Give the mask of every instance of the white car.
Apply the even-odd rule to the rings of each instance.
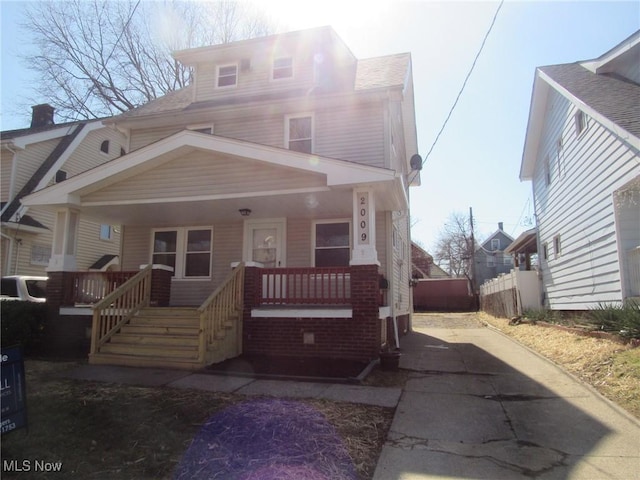
[[[0,300],[18,300],[41,303],[46,301],[46,285],[47,277],[33,276],[25,276],[17,275],[15,276],[8,276],[0,278]]]

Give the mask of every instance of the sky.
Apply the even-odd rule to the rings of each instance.
[[[404,52],[411,52],[419,153],[426,160],[421,175],[422,186],[411,188],[411,207],[412,239],[429,251],[433,251],[439,235],[453,212],[467,216],[473,210],[476,238],[486,238],[497,230],[499,222],[503,222],[505,232],[515,238],[535,224],[530,182],[520,182],[519,175],[535,67],[594,59],[608,51],[640,28],[640,1],[504,1],[483,49],[447,125],[430,154],[426,157],[454,102],[498,8],[500,2],[403,0],[328,0],[306,1],[262,0],[259,5],[267,5],[270,16],[282,32],[330,24],[359,59]],[[0,21],[1,25],[0,130],[28,127],[31,104],[46,103],[44,98],[33,98],[34,79],[18,58],[30,49],[29,34],[18,28],[25,2],[0,1]]]

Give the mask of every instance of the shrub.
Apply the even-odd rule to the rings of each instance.
[[[523,316],[527,319],[534,323],[540,321],[551,323],[556,323],[560,319],[559,314],[555,311],[548,309],[529,309],[524,311]]]
[[[5,347],[13,345],[21,345],[26,352],[32,351],[41,346],[42,339],[47,315],[47,307],[45,303],[37,303],[22,301],[0,301],[1,317],[0,321],[1,339],[1,346]]]
[[[634,302],[630,302],[625,304],[613,304],[599,303],[597,307],[589,311],[590,321],[598,328],[605,331],[615,332],[624,337],[633,338],[640,338],[640,305]]]

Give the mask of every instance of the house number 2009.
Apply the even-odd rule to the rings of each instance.
[[[368,201],[368,193],[363,193],[359,195],[359,221],[358,226],[359,232],[359,244],[369,244],[369,236],[368,213],[369,208]]]

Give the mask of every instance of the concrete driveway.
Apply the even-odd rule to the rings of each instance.
[[[414,332],[401,339],[402,352],[401,367],[413,371],[403,392],[374,476],[375,480],[436,478],[441,479],[640,479],[640,422],[555,365],[497,331],[483,326],[473,314],[416,314],[414,318]]]

